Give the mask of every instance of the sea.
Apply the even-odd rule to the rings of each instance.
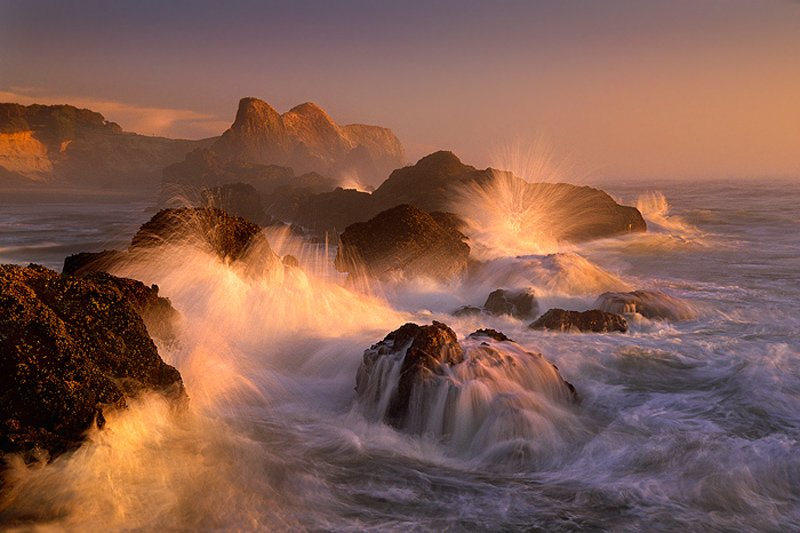
[[[481,274],[446,285],[417,281],[354,286],[332,267],[335,245],[308,244],[278,229],[267,235],[275,252],[297,256],[301,268],[260,277],[198,250],[174,250],[153,261],[121,265],[114,273],[157,284],[182,317],[177,341],[158,344],[161,356],[180,370],[191,402],[179,410],[154,393],[137,399],[128,410],[108,415],[104,430],[91,430],[84,446],[45,465],[11,464],[0,501],[0,527],[13,531],[209,531],[800,531],[800,179],[716,181],[610,182],[601,186],[621,203],[640,207],[649,231],[574,245],[530,246],[530,239],[502,235],[503,247],[492,247],[492,232],[477,233],[470,244],[484,254]],[[457,425],[457,432],[430,423],[411,433],[395,429],[372,416],[353,388],[366,350],[406,322],[429,325],[434,319],[448,324],[462,339],[478,328],[495,328],[516,341],[508,357],[523,358],[541,353],[579,393],[579,404],[557,404],[542,399],[528,370],[450,379],[447,386],[462,396],[444,406],[420,406],[420,416]],[[136,229],[152,215],[155,198],[118,194],[0,192],[0,263],[40,264],[59,271],[65,255],[125,247]],[[533,287],[541,308],[590,309],[605,291],[658,290],[691,308],[691,318],[663,320],[628,314],[628,333],[567,333],[529,329],[530,320],[484,315],[455,318],[451,311],[465,305],[481,306],[492,289]],[[488,212],[480,203],[465,206],[467,212]]]

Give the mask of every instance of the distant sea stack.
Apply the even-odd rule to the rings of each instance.
[[[280,114],[265,101],[250,97],[241,99],[234,123],[222,136],[209,147],[193,152],[182,162],[173,165],[164,170],[164,182],[201,186],[221,185],[229,181],[231,174],[268,175],[270,166],[289,167],[298,175],[313,172],[339,180],[352,180],[364,183],[378,183],[403,163],[404,153],[401,143],[390,130],[383,127],[357,124],[339,126],[323,109],[313,103],[304,103]]]
[[[200,141],[178,140],[127,133],[116,123],[107,121],[100,113],[67,105],[22,105],[3,102],[0,106],[0,186],[49,186],[87,188],[157,190],[164,166],[183,160],[188,152],[209,144],[210,140]]]

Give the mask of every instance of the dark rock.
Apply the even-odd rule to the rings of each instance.
[[[294,268],[299,267],[300,264],[298,259],[295,256],[288,254],[282,258],[282,262],[285,266]]]
[[[434,375],[442,375],[445,365],[454,365],[463,361],[464,353],[455,333],[445,324],[434,321],[431,325],[425,326],[409,323],[390,333],[380,342],[374,345],[364,353],[363,362],[358,371],[356,382],[356,392],[362,396],[366,391],[367,383],[381,357],[391,353],[404,352],[398,386],[391,399],[386,414],[386,422],[401,428],[405,418],[413,385],[425,380]]]
[[[498,341],[508,341],[515,342],[508,337],[503,333],[493,329],[487,328],[483,328],[472,333],[467,337],[488,337]]]
[[[202,207],[217,208],[229,214],[255,223],[262,226],[266,226],[272,223],[274,219],[265,213],[260,195],[252,185],[241,183],[230,183],[203,190],[201,194],[202,198]]]
[[[614,331],[625,333],[628,329],[627,321],[620,315],[595,309],[581,312],[558,309],[550,309],[529,326],[530,328],[566,332],[597,332],[602,333]]]
[[[622,314],[630,314],[637,313],[649,319],[670,320],[688,320],[696,318],[698,311],[690,304],[680,299],[668,295],[660,291],[641,290],[630,292],[607,292],[602,294],[595,303],[596,307],[605,311]]]
[[[0,454],[22,452],[27,460],[34,460],[43,453],[52,457],[79,445],[86,430],[95,422],[100,427],[104,421],[103,410],[125,407],[129,398],[145,390],[161,391],[180,399],[186,398],[179,372],[161,359],[139,311],[161,306],[155,290],[135,281],[116,278],[107,274],[97,274],[85,278],[62,275],[39,266],[22,267],[4,264],[0,269],[0,380]]]
[[[463,306],[455,311],[453,311],[452,315],[458,317],[473,316],[478,316],[483,312],[480,308],[472,306]]]
[[[350,225],[342,234],[335,262],[338,270],[355,276],[366,275],[380,279],[401,275],[406,278],[424,277],[445,281],[455,278],[466,270],[470,247],[463,241],[464,235],[450,228],[442,227],[429,214],[407,205],[401,205],[381,213],[367,222]]]
[[[490,314],[498,316],[506,314],[521,319],[529,318],[538,314],[538,304],[533,289],[528,288],[524,290],[513,291],[502,289],[498,289],[490,293],[484,305],[484,309]]]
[[[100,252],[85,252],[71,255],[65,258],[62,270],[62,274],[78,275],[82,275],[94,272],[103,272],[107,271],[126,258],[126,253],[118,250],[104,250]]]
[[[130,250],[151,248],[167,244],[189,244],[216,254],[222,258],[232,260],[240,259],[257,240],[268,248],[259,226],[240,217],[234,217],[216,208],[180,208],[161,210],[139,229],[132,239]]]

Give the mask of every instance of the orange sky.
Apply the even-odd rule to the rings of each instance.
[[[620,177],[636,179],[800,176],[800,2],[775,0],[679,0],[671,1],[453,2],[387,4],[350,0],[335,3],[317,2],[195,2],[191,7],[149,0],[112,9],[102,2],[86,2],[67,8],[55,1],[13,2],[0,0],[0,100],[63,102],[95,108],[132,131],[197,138],[217,134],[232,121],[240,96],[261,96],[282,112],[302,101],[317,101],[340,123],[363,122],[390,126],[406,145],[410,161],[438,148],[452,149],[466,161],[481,167],[492,163],[504,147],[544,139],[550,154],[567,161],[572,181]]]

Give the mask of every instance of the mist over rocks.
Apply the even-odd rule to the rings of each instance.
[[[314,172],[337,179],[348,178],[367,183],[378,181],[403,162],[404,153],[399,140],[386,128],[358,124],[341,126],[335,123],[327,113],[314,103],[303,103],[281,115],[267,103],[256,98],[241,98],[233,125],[208,148],[188,155],[185,161],[166,168],[163,181],[204,185],[217,185],[225,182],[217,169],[229,164],[261,166],[276,165],[290,168],[300,174]]]
[[[575,333],[592,332],[600,333],[615,332],[625,333],[628,329],[627,321],[620,315],[596,309],[580,312],[554,308],[546,312],[529,326],[532,329],[546,330],[560,332],[571,332]]]
[[[365,351],[356,378],[356,394],[367,418],[382,421],[403,431],[414,434],[428,434],[448,442],[457,449],[474,453],[494,448],[506,437],[518,443],[520,438],[535,442],[551,432],[561,419],[569,417],[565,409],[578,403],[579,398],[574,387],[562,378],[557,368],[540,354],[528,351],[501,332],[491,329],[479,329],[461,341],[446,324],[435,321],[430,325],[405,324]],[[523,415],[529,409],[540,414],[536,419]]]
[[[618,314],[639,314],[649,319],[678,321],[683,320],[691,320],[697,317],[697,309],[686,301],[669,295],[659,290],[638,290],[630,292],[607,292],[600,295],[594,305],[599,309]]]
[[[337,270],[348,273],[353,277],[366,276],[378,279],[407,279],[420,277],[443,281],[451,281],[462,275],[466,270],[470,248],[464,241],[467,237],[450,226],[441,226],[433,216],[410,205],[400,205],[382,212],[367,222],[352,224],[341,234],[335,263]]]
[[[4,454],[19,453],[28,461],[54,457],[79,445],[92,424],[102,427],[106,410],[125,408],[130,398],[144,391],[160,391],[177,400],[187,398],[179,372],[161,359],[143,318],[147,314],[152,322],[175,313],[168,301],[157,296],[157,291],[138,282],[103,274],[84,277],[66,276],[36,265],[25,267],[4,264],[0,268],[0,306],[4,311],[0,316],[0,463]]]
[[[209,144],[210,140],[196,141],[173,139],[124,132],[118,124],[108,121],[99,113],[66,105],[22,105],[10,103],[0,103],[0,185],[92,188],[111,189],[157,189],[162,177],[163,168],[182,159],[191,151]]]
[[[488,314],[497,316],[502,315],[509,315],[519,319],[532,318],[538,315],[539,311],[538,301],[536,299],[535,291],[531,288],[515,290],[498,289],[489,294],[483,308]]]

